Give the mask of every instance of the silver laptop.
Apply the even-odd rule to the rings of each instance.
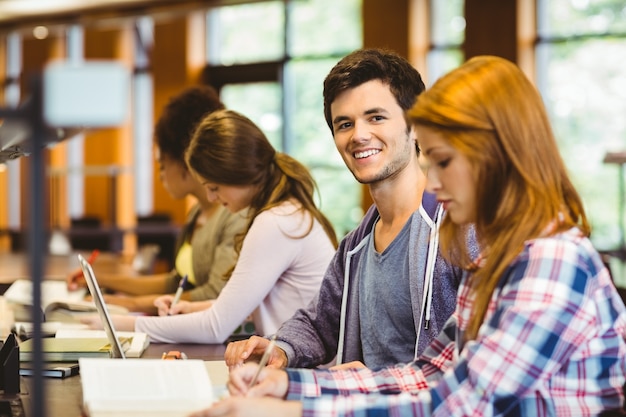
[[[102,293],[98,284],[93,270],[90,264],[83,256],[79,254],[78,257],[83,274],[97,310],[105,332],[112,349],[111,354],[112,358],[120,358],[125,359],[125,355],[119,339],[117,336],[113,323],[103,298]]]

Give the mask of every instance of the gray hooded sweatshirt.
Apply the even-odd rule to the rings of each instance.
[[[371,206],[360,224],[343,239],[326,272],[318,295],[306,308],[298,310],[293,317],[286,321],[277,332],[277,345],[287,353],[289,367],[307,368],[327,364],[334,360],[337,364],[363,360],[361,341],[359,310],[358,264],[362,258],[362,251],[378,216],[377,207]],[[421,207],[413,214],[409,242],[409,278],[413,318],[416,331],[415,345],[405,347],[413,352],[416,359],[438,334],[455,308],[457,291],[462,275],[462,270],[452,266],[440,256],[438,246],[429,251],[429,242],[442,217],[442,206],[438,205],[433,194],[424,192]],[[428,272],[432,277],[433,286],[429,328],[424,328],[424,285],[428,278],[427,269],[429,255],[435,258]],[[468,240],[470,253],[479,253],[473,234]],[[400,359],[385,365],[390,366],[402,362]]]

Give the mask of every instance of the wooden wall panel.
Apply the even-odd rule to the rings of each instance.
[[[131,170],[133,163],[133,145],[131,118],[130,116],[126,124],[115,128],[99,129],[85,135],[84,158],[84,166],[109,167],[113,170],[109,175],[89,175],[85,177],[85,214],[97,216],[108,226],[116,226],[124,229],[133,228],[136,224],[133,175]],[[130,70],[133,65],[133,26],[128,24],[117,29],[86,29],[85,34],[85,59],[115,59],[127,65]],[[136,240],[134,234],[128,232],[124,238],[123,250],[130,253],[136,251]]]
[[[172,96],[176,95],[186,88],[199,82],[200,73],[206,62],[204,49],[205,45],[204,38],[205,23],[203,12],[187,16],[156,23],[154,48],[152,52],[152,72],[154,79],[154,106],[155,124],[161,114],[163,109]],[[169,195],[160,182],[157,163],[154,167],[154,212],[168,213],[176,224],[183,224],[189,207],[195,202],[190,198],[184,201],[175,200]]]
[[[487,0],[465,0],[466,32],[466,39],[464,47],[466,59],[479,55],[496,55],[516,62],[518,57],[517,48],[517,1]]]
[[[409,51],[409,21],[411,0],[394,0],[392,3],[388,0],[363,0],[363,45],[367,48],[374,47],[391,49],[397,52],[403,56],[408,57]]]

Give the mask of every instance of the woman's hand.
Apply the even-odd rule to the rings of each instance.
[[[227,386],[229,391],[232,396],[241,396],[254,397],[269,396],[277,398],[285,398],[288,390],[288,377],[286,371],[265,367],[261,370],[254,386],[250,386],[259,369],[258,364],[252,362],[230,371]]]
[[[249,416],[262,417],[272,417],[276,416],[287,417],[298,417],[302,415],[301,403],[281,400],[287,395],[288,379],[285,371],[265,367],[261,371],[254,387],[248,387],[258,371],[258,364],[249,363],[229,373],[228,389],[233,397],[225,399],[214,404],[208,409],[196,412],[191,417],[245,417]]]
[[[178,301],[174,306],[171,305],[174,297],[173,295],[164,295],[159,297],[154,300],[154,306],[157,307],[159,316],[163,316],[181,314],[186,314],[192,312],[191,302],[182,300]]]
[[[84,324],[88,325],[89,329],[94,330],[102,330],[103,326],[100,318],[99,315],[95,314],[94,315],[90,315],[84,316],[80,318],[80,322]]]
[[[87,285],[83,274],[82,269],[78,268],[69,274],[68,274],[66,278],[67,289],[70,291],[75,291],[79,289],[87,287]]]
[[[205,310],[212,307],[214,300],[191,301],[179,300],[173,307],[171,304],[174,297],[173,295],[164,295],[155,299],[154,304],[157,308],[160,316],[180,314],[186,314]]]

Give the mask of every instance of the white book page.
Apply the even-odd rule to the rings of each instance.
[[[83,402],[92,417],[107,412],[131,413],[142,412],[182,412],[187,413],[209,407],[213,401],[213,392],[211,382],[203,360],[117,359],[93,359],[81,358],[79,362],[83,395]]]
[[[68,291],[66,282],[59,280],[44,280],[41,284],[41,292],[42,306],[44,307],[51,303],[56,301],[69,302],[84,302],[84,298],[86,294],[86,289],[84,288],[74,291]],[[32,305],[32,281],[25,279],[18,279],[11,284],[4,294],[5,299],[10,302],[26,305]]]

